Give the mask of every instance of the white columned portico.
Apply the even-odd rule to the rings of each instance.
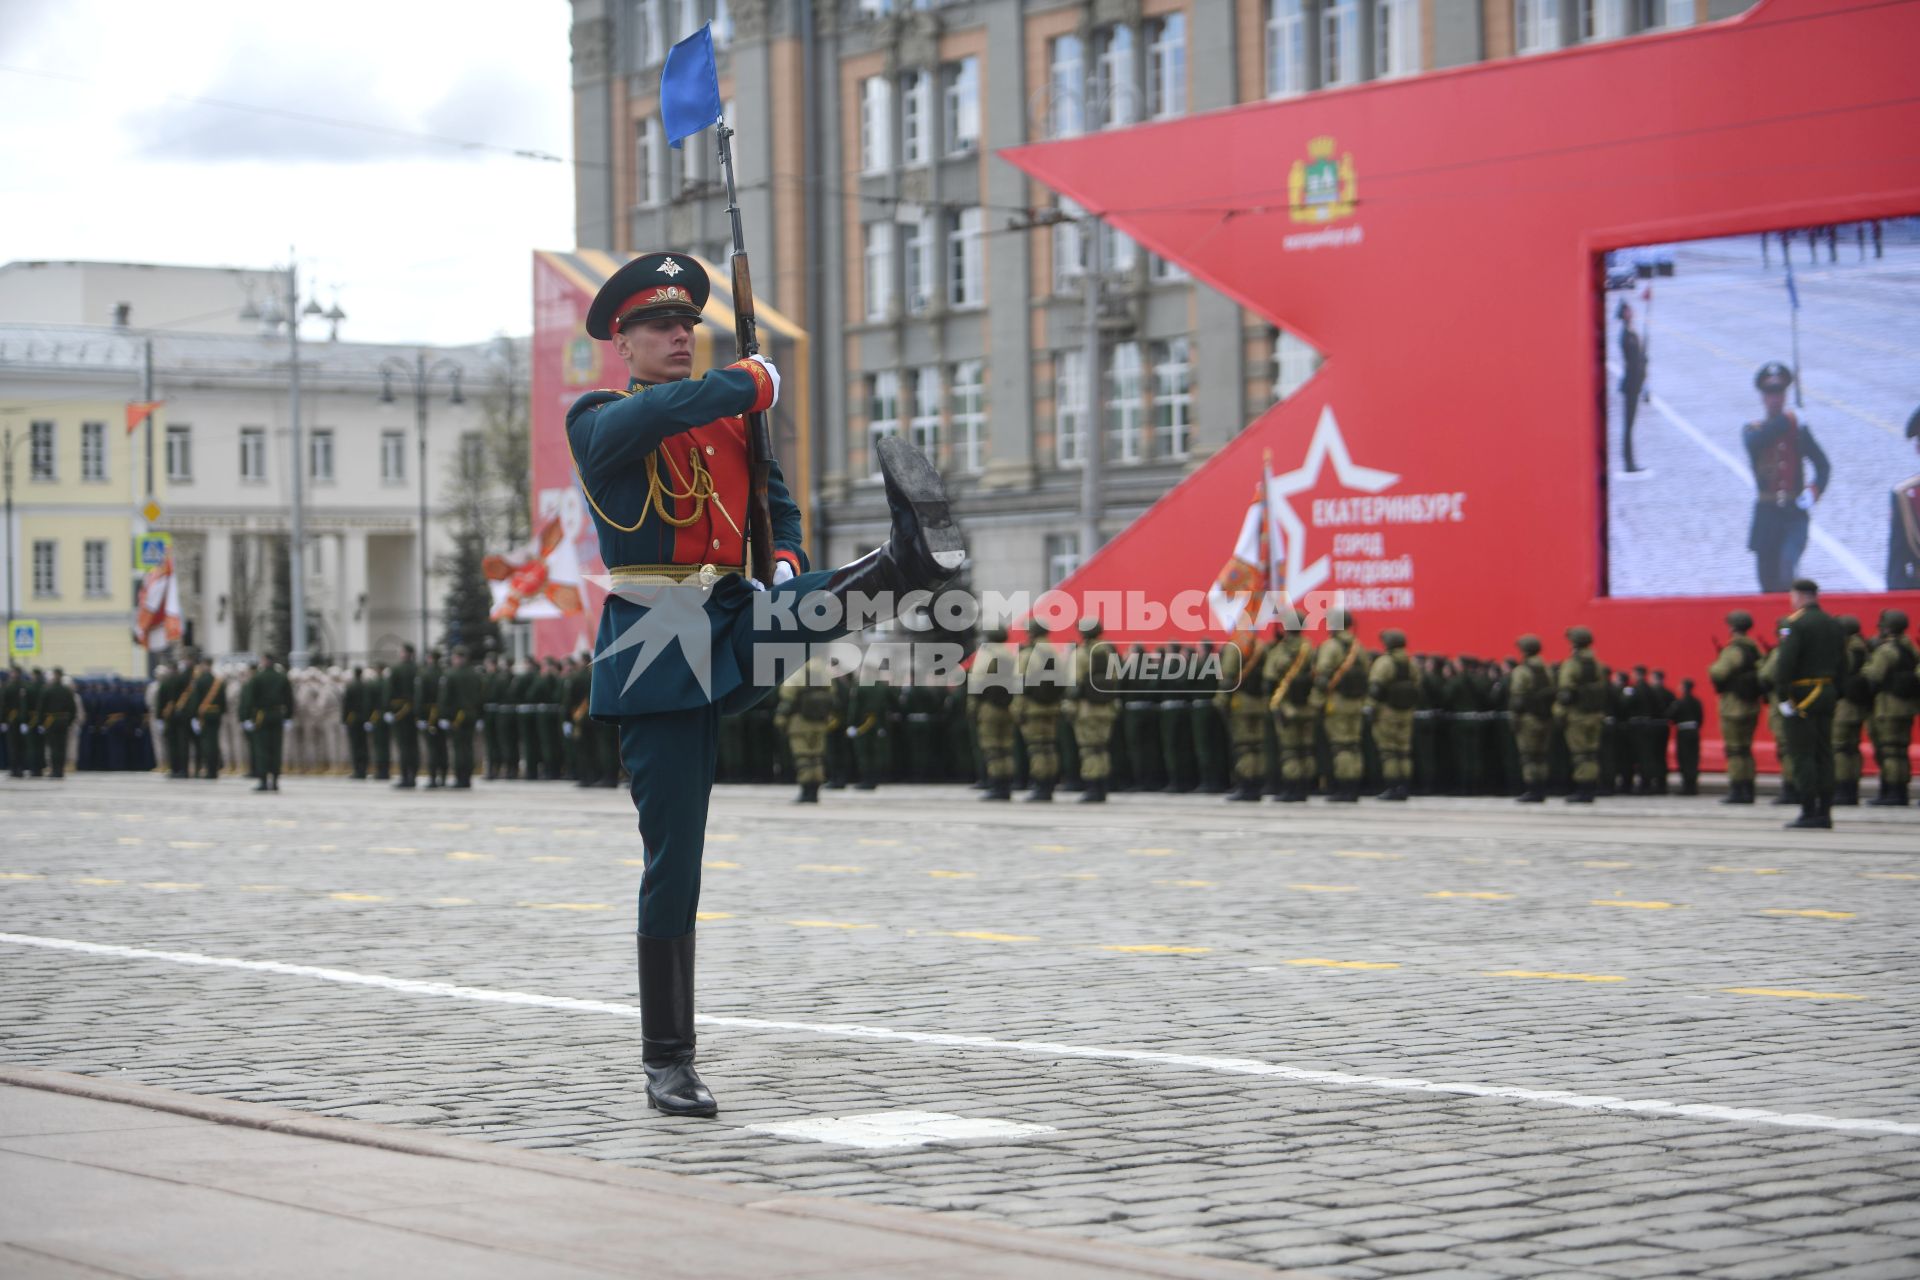
[[[339,577],[343,588],[342,597],[343,644],[349,661],[365,661],[371,647],[371,603],[365,600],[368,594],[367,534],[362,528],[348,528],[341,537]]]
[[[232,652],[234,645],[233,621],[235,606],[232,567],[232,533],[223,526],[206,530],[201,582],[202,612],[206,629],[204,642],[198,647],[211,655],[222,655]]]

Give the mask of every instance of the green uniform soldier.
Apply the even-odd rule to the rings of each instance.
[[[896,699],[893,688],[881,678],[856,680],[849,692],[847,724],[844,731],[852,746],[857,780],[854,784],[855,790],[874,791],[890,769],[892,734],[891,723]]]
[[[1178,642],[1168,642],[1160,647],[1159,677],[1155,683],[1160,745],[1167,781],[1165,790],[1178,793],[1194,790],[1200,783],[1189,704],[1192,663],[1192,653]]]
[[[1315,776],[1314,733],[1322,696],[1314,678],[1315,648],[1306,635],[1294,626],[1288,625],[1279,639],[1268,648],[1263,667],[1263,682],[1268,691],[1268,710],[1274,721],[1282,788],[1276,799],[1285,803],[1306,802]]]
[[[227,707],[225,684],[212,670],[210,663],[204,657],[196,664],[187,695],[189,722],[197,765],[197,776],[208,779],[217,779],[222,767],[219,728]]]
[[[1385,652],[1373,660],[1367,676],[1367,713],[1371,717],[1373,737],[1380,755],[1382,779],[1386,786],[1377,798],[1388,801],[1404,801],[1409,798],[1412,769],[1413,716],[1419,702],[1419,687],[1413,661],[1406,651],[1406,635],[1398,629],[1385,629],[1380,638]]]
[[[7,682],[0,686],[0,732],[5,734],[9,775],[16,778],[24,776],[26,756],[25,738],[27,731],[24,708],[24,693],[27,681],[24,671],[16,665],[9,669]]]
[[[1546,800],[1550,769],[1550,754],[1556,691],[1555,680],[1541,657],[1542,643],[1536,635],[1524,634],[1515,643],[1522,660],[1513,670],[1507,686],[1507,712],[1511,718],[1516,745],[1520,760],[1523,791],[1516,799],[1525,803],[1540,803]]]
[[[390,727],[398,757],[399,777],[395,789],[416,788],[419,765],[419,718],[416,700],[418,691],[419,673],[413,644],[402,644],[402,659],[390,667],[387,677],[387,704],[382,718]]]
[[[835,703],[835,733],[830,735],[827,747],[827,789],[836,790],[846,789],[854,782],[855,766],[851,740],[843,731],[851,723],[853,686],[856,679],[855,673],[842,671],[834,676],[830,684]]]
[[[1914,719],[1920,712],[1920,648],[1908,635],[1909,618],[1902,610],[1886,609],[1878,619],[1880,642],[1868,658],[1865,674],[1874,694],[1871,732],[1881,780],[1880,794],[1870,803],[1879,807],[1905,806],[1909,801],[1910,749]]]
[[[279,791],[284,727],[293,714],[291,685],[286,673],[278,667],[272,654],[261,656],[257,669],[247,682],[243,702],[249,718],[243,723],[252,743],[257,780],[255,791]]]
[[[1861,733],[1873,707],[1871,686],[1865,675],[1865,666],[1871,651],[1863,636],[1858,618],[1852,615],[1839,615],[1836,619],[1846,639],[1847,666],[1839,682],[1833,722],[1833,743],[1835,787],[1833,804],[1841,806],[1857,806],[1859,802],[1859,781],[1862,770]]]
[[[1031,789],[1026,799],[1036,802],[1051,802],[1059,778],[1058,729],[1060,711],[1071,672],[1071,660],[1066,651],[1053,644],[1046,627],[1039,619],[1031,619],[1029,641],[1018,654],[1019,690],[1012,707],[1014,721],[1026,749]]]
[[[905,775],[915,782],[934,782],[942,779],[944,692],[938,687],[917,680],[905,691],[902,701],[902,725],[906,762]]]
[[[1754,619],[1746,610],[1733,610],[1724,619],[1733,632],[1709,669],[1710,681],[1718,696],[1718,716],[1722,732],[1729,791],[1722,804],[1752,804],[1755,800],[1756,771],[1752,746],[1762,695],[1759,673],[1763,658],[1759,644],[1749,636]]]
[[[588,787],[600,785],[605,776],[606,762],[602,753],[602,738],[590,713],[591,682],[592,678],[591,663],[583,658],[575,657],[565,678],[566,722],[562,731],[568,735],[574,758],[573,775],[578,786]],[[744,762],[740,730],[744,723],[738,715],[722,717],[720,721],[721,742],[725,743],[729,723],[733,725],[735,757],[732,762],[735,780],[743,780]]]
[[[45,756],[50,776],[55,779],[64,779],[69,735],[76,713],[76,701],[73,689],[66,683],[63,669],[55,668],[41,695],[40,708],[40,731],[45,743]]]
[[[447,786],[450,761],[449,740],[451,721],[441,706],[443,684],[446,670],[442,663],[442,652],[437,648],[429,651],[427,662],[419,671],[416,699],[423,752],[429,776],[428,789],[438,789]]]
[[[192,776],[193,735],[189,697],[194,678],[192,669],[184,658],[179,670],[161,685],[161,704],[159,712],[164,728],[170,778],[187,778]]]
[[[1080,641],[1073,658],[1073,698],[1070,710],[1083,787],[1080,803],[1105,803],[1112,775],[1112,749],[1119,712],[1116,671],[1117,652],[1112,643],[1101,639],[1102,624],[1097,617],[1086,617],[1078,623]]]
[[[1196,664],[1190,668],[1187,699],[1190,737],[1199,788],[1210,794],[1229,795],[1234,788],[1232,776],[1232,750],[1228,719],[1216,695],[1228,686],[1224,674],[1225,652],[1234,642],[1229,641],[1216,651],[1211,641],[1203,639],[1196,648],[1187,651]],[[1194,690],[1209,683],[1213,696],[1194,696]],[[1245,654],[1239,664],[1244,669]]]
[[[531,659],[518,685],[516,703],[518,735],[520,742],[523,775],[527,781],[541,781],[546,767],[544,736],[540,721],[542,708],[547,696],[546,679],[541,662]]]
[[[1573,803],[1592,803],[1600,778],[1600,740],[1607,709],[1609,676],[1592,651],[1593,635],[1586,626],[1572,626],[1565,632],[1573,651],[1561,665],[1557,676],[1556,713],[1562,724],[1572,764],[1573,792],[1566,798]]]
[[[567,742],[561,730],[568,710],[565,700],[568,686],[564,665],[558,657],[550,657],[547,662],[549,680],[547,700],[543,710],[542,725],[545,736],[544,750],[549,781],[566,777],[569,769]]]
[[[369,679],[368,710],[368,725],[375,780],[390,780],[392,760],[392,727],[385,714],[388,706],[388,669],[385,664],[377,664]]]
[[[1268,769],[1266,736],[1268,713],[1265,677],[1267,650],[1256,636],[1248,634],[1228,642],[1219,650],[1220,668],[1219,689],[1212,702],[1212,712],[1225,722],[1233,787],[1227,794],[1228,802],[1259,802],[1263,792]]]
[[[473,731],[487,711],[485,679],[478,670],[467,662],[467,646],[455,645],[453,649],[453,664],[440,679],[439,719],[447,726],[443,731],[453,767],[453,785],[457,787],[473,787]]]
[[[502,753],[499,704],[502,691],[501,670],[497,655],[489,653],[483,662],[481,674],[484,698],[480,742],[485,755],[483,775],[489,781],[498,779],[502,773]]]
[[[1485,787],[1484,717],[1491,704],[1491,682],[1484,673],[1479,659],[1473,655],[1461,655],[1443,682],[1442,693],[1446,715],[1443,720],[1453,776],[1452,790],[1458,795],[1479,795]]]
[[[497,725],[501,748],[500,777],[506,780],[517,780],[521,775],[522,746],[520,736],[520,715],[519,708],[527,678],[523,669],[515,670],[513,664],[507,663],[503,667],[497,689],[498,708]]]
[[[820,789],[826,778],[826,748],[836,720],[835,696],[826,659],[815,655],[780,686],[774,727],[786,737],[793,760],[795,779],[800,787],[795,803],[818,803]]]
[[[968,678],[968,707],[982,759],[988,785],[981,798],[990,801],[1009,801],[1014,774],[1015,730],[1012,708],[1018,678],[1018,657],[1007,643],[1007,627],[997,626],[988,630],[985,640],[974,655]]]
[[[369,722],[371,708],[371,692],[362,667],[354,667],[342,697],[341,715],[349,750],[351,769],[350,777],[354,780],[364,780],[369,776]]]
[[[1336,802],[1356,802],[1364,771],[1362,744],[1365,698],[1369,672],[1366,650],[1353,634],[1351,614],[1343,626],[1319,646],[1314,658],[1314,684],[1323,701],[1322,723],[1328,740],[1332,780],[1327,799]]]
[[[1795,611],[1781,628],[1780,643],[1770,658],[1775,659],[1775,696],[1786,724],[1788,746],[1801,795],[1802,813],[1787,828],[1830,829],[1834,782],[1832,742],[1832,719],[1846,665],[1846,636],[1836,620],[1819,607],[1817,584],[1803,577],[1792,584],[1791,598]]]
[[[1680,795],[1697,796],[1700,755],[1700,731],[1705,710],[1695,692],[1695,680],[1684,677],[1680,695],[1669,708],[1668,716],[1673,728],[1676,765],[1681,777]]]
[[[1133,790],[1154,791],[1163,789],[1167,783],[1159,732],[1159,706],[1155,679],[1147,674],[1146,663],[1152,650],[1137,642],[1129,648],[1133,666],[1125,680],[1124,695],[1121,703],[1122,731],[1129,763]]]

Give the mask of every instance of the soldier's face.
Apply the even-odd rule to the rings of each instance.
[[[1763,407],[1769,416],[1780,415],[1785,410],[1786,394],[1784,390],[1771,390],[1762,392]]]
[[[691,375],[695,321],[684,317],[656,317],[634,323],[614,336],[615,348],[633,377],[644,383],[654,384],[682,379]]]

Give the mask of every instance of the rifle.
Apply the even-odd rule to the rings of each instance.
[[[772,516],[770,507],[769,486],[773,455],[769,425],[766,412],[748,413],[746,421],[750,486],[747,535],[750,576],[771,588],[773,576]],[[731,269],[737,360],[759,353],[753,293],[741,214],[737,201],[730,142],[734,130],[723,122],[717,128],[719,156],[725,178],[732,235]]]

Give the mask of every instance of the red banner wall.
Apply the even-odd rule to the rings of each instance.
[[[1920,105],[1911,56],[1920,45],[1920,5],[1769,0],[1729,22],[1262,104],[1000,153],[1012,163],[1325,354],[1313,381],[1265,414],[1094,557],[1062,587],[1070,594],[1137,589],[1160,598],[1209,585],[1238,532],[1268,449],[1300,532],[1293,569],[1354,592],[1341,562],[1374,561],[1399,591],[1355,595],[1361,634],[1402,626],[1416,650],[1504,655],[1520,632],[1536,631],[1559,658],[1566,625],[1592,626],[1602,661],[1695,676],[1712,715],[1704,671],[1727,610],[1746,607],[1763,623],[1788,610],[1784,598],[1605,599],[1603,378],[1596,256],[1609,248],[1920,213]],[[1871,620],[1887,605],[1920,615],[1920,596],[1833,593],[1826,608]]]

